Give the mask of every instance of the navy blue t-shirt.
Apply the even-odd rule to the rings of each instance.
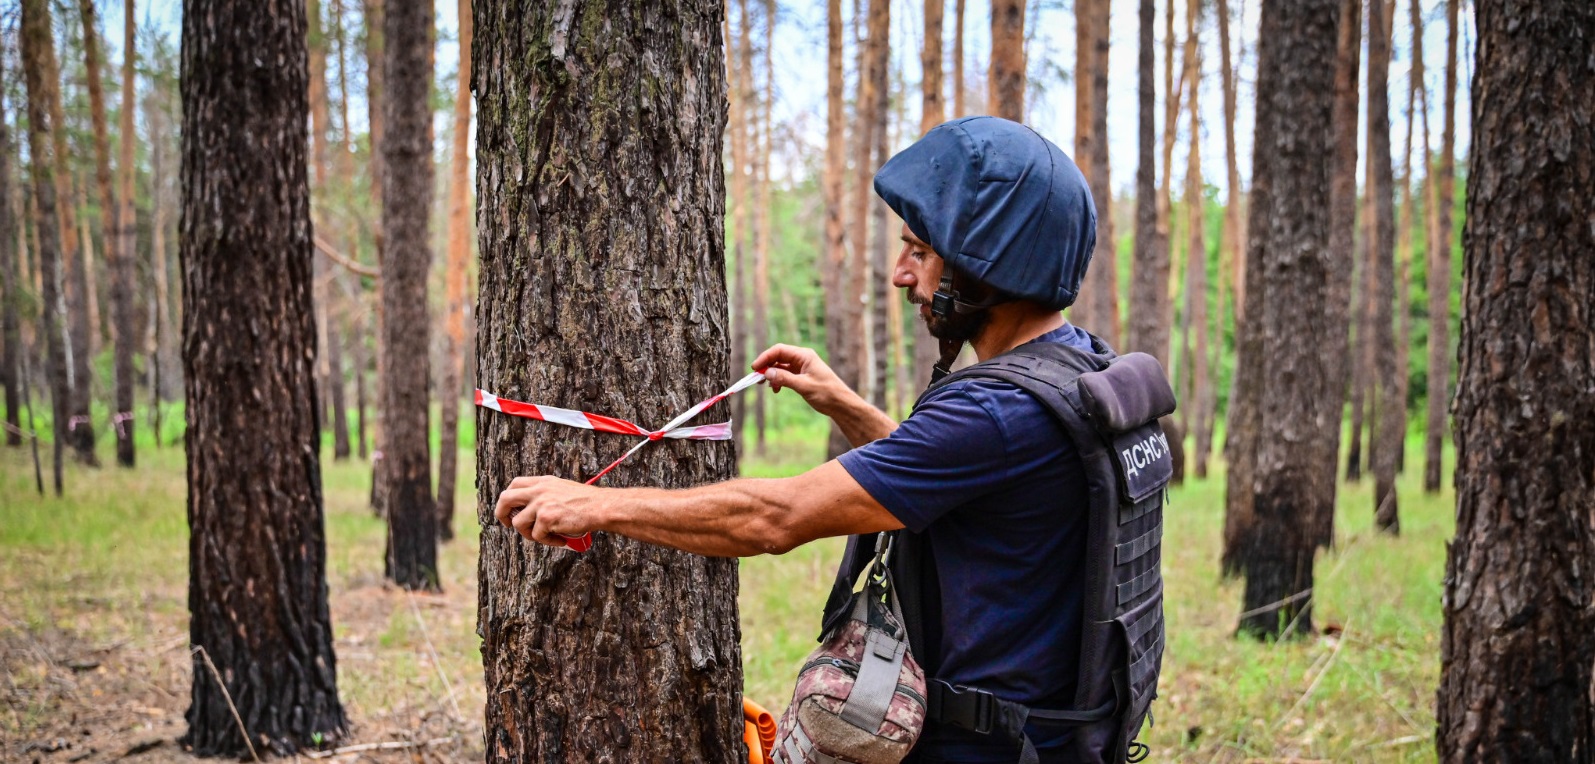
[[[927,643],[937,654],[918,657],[932,676],[956,684],[974,686],[1034,708],[1072,707],[1076,688],[1084,586],[1082,571],[1089,499],[1083,466],[1061,424],[1036,400],[1010,383],[973,377],[946,385],[931,393],[891,435],[843,454],[838,460],[856,481],[910,530],[925,535],[938,580],[925,587],[941,594],[939,618],[933,605],[926,614]],[[916,749],[916,760],[928,762],[1013,762],[1018,753],[1008,741],[947,726],[930,727]],[[1066,740],[1067,727],[1028,725],[1027,731],[1043,757]],[[1090,335],[1068,324],[1032,341],[1059,342],[1090,352]]]

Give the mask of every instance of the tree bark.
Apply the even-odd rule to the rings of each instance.
[[[1176,81],[1174,75],[1175,47],[1174,0],[1167,0],[1164,19],[1164,77],[1165,115],[1162,142],[1161,166],[1163,170],[1157,200],[1157,234],[1161,245],[1171,264],[1163,274],[1165,291],[1169,298],[1164,301],[1163,325],[1173,328],[1174,323],[1174,294],[1177,286],[1174,265],[1175,255],[1171,233],[1173,157],[1184,79]]]
[[[764,91],[758,118],[760,140],[756,142],[757,158],[755,166],[758,174],[756,217],[757,240],[754,251],[752,337],[754,354],[769,347],[769,314],[770,292],[769,261],[771,249],[773,221],[773,186],[770,173],[772,145],[774,88],[773,54],[777,9],[775,0],[765,0],[765,40],[763,61]],[[750,391],[748,402],[753,408],[756,453],[764,455],[766,447],[766,410],[765,387],[761,385]],[[745,373],[746,365],[732,371]]]
[[[116,411],[113,416],[118,464],[126,468],[135,465],[134,430],[134,320],[133,289],[137,234],[134,204],[135,148],[137,137],[134,125],[135,96],[135,31],[134,0],[124,0],[124,33],[118,170],[120,175],[115,224],[105,235],[108,258],[111,274],[110,294],[112,311]],[[115,230],[114,250],[109,232]]]
[[[1595,546],[1595,398],[1588,389],[1595,372],[1595,245],[1595,203],[1585,191],[1595,179],[1595,104],[1587,96],[1595,87],[1595,5],[1560,1],[1531,5],[1484,0],[1475,5],[1478,36],[1472,91],[1472,136],[1464,233],[1463,315],[1456,406],[1457,537],[1448,547],[1436,742],[1440,761],[1590,762],[1595,759],[1595,577],[1589,567]]]
[[[384,10],[385,119],[387,130],[380,148],[383,158],[382,224],[386,249],[381,269],[381,298],[385,320],[383,329],[385,398],[384,407],[383,479],[388,523],[388,541],[385,567],[388,578],[406,589],[438,590],[437,517],[430,477],[429,409],[428,386],[430,379],[427,280],[431,257],[428,229],[433,189],[432,136],[429,97],[432,74],[431,57],[433,8],[431,0],[389,0]]]
[[[955,26],[952,56],[953,60],[954,97],[953,118],[967,116],[967,84],[965,78],[964,42],[966,0],[955,0]]]
[[[1434,215],[1430,238],[1428,279],[1430,326],[1424,485],[1427,492],[1436,493],[1441,487],[1443,444],[1447,431],[1447,408],[1450,403],[1450,298],[1452,225],[1451,214],[1454,201],[1455,99],[1457,76],[1458,0],[1446,0],[1447,37],[1443,100],[1443,122],[1440,154],[1434,167],[1429,203]]]
[[[62,460],[63,448],[69,437],[68,423],[74,398],[69,370],[70,338],[66,335],[62,264],[63,255],[62,228],[57,212],[57,172],[60,165],[54,136],[60,131],[54,117],[59,110],[58,78],[48,0],[23,0],[20,7],[19,37],[27,96],[30,168],[36,212],[35,233],[41,314],[39,332],[44,346],[47,383],[51,392],[53,420],[53,487],[58,498],[63,492]]]
[[[1187,403],[1192,410],[1193,466],[1195,476],[1200,479],[1207,478],[1207,461],[1211,445],[1211,430],[1206,402],[1209,396],[1208,362],[1207,259],[1204,225],[1204,186],[1201,165],[1200,139],[1199,86],[1202,76],[1199,42],[1201,7],[1199,0],[1188,0],[1187,8],[1186,78],[1193,85],[1188,98],[1189,139],[1185,197],[1188,230],[1186,310],[1190,335],[1191,362],[1189,374],[1192,394]]]
[[[889,344],[886,303],[891,297],[890,272],[886,259],[891,255],[891,242],[895,233],[889,226],[891,211],[884,201],[873,193],[873,174],[890,156],[888,132],[890,97],[890,0],[869,0],[867,52],[871,59],[868,71],[874,82],[870,92],[874,101],[868,113],[871,124],[867,130],[872,139],[869,153],[873,158],[860,168],[860,193],[868,202],[873,221],[870,226],[871,241],[863,251],[868,267],[861,270],[869,297],[870,327],[867,335],[870,343],[869,358],[874,369],[869,375],[868,398],[875,407],[884,410],[887,406]]]
[[[751,22],[747,0],[737,0],[738,24],[735,42],[731,43],[729,11],[722,23],[731,51],[728,61],[729,130],[732,137],[732,223],[734,234],[732,267],[733,289],[730,298],[731,363],[733,368],[745,368],[748,364],[748,308],[750,288],[748,266],[754,241],[753,229],[751,156],[753,152],[751,127],[749,123],[753,110],[749,104],[752,94],[750,69],[752,65]],[[747,399],[739,396],[731,401],[734,440],[740,453],[744,445],[744,429]]]
[[[825,164],[822,178],[825,200],[825,220],[824,225],[826,308],[825,342],[828,360],[839,375],[844,375],[846,358],[850,350],[848,339],[848,300],[854,289],[848,276],[849,264],[845,206],[847,202],[845,187],[847,137],[844,101],[844,44],[841,0],[827,0],[827,119]],[[832,422],[827,445],[828,457],[833,458],[848,449],[848,442],[837,426]]]
[[[71,398],[66,434],[78,462],[91,468],[100,465],[95,451],[94,425],[91,416],[92,390],[93,322],[89,313],[94,292],[89,287],[89,269],[83,248],[92,243],[81,239],[67,137],[67,130],[59,94],[52,105],[52,127],[55,159],[56,207],[60,228],[61,254],[64,261],[65,290],[69,347],[69,366]]]
[[[1116,255],[1112,234],[1111,208],[1112,194],[1109,179],[1106,126],[1109,2],[1105,0],[1078,0],[1075,5],[1076,25],[1076,125],[1075,160],[1088,182],[1097,211],[1096,247],[1076,309],[1077,321],[1115,347],[1123,333],[1118,313]]]
[[[1129,337],[1124,350],[1146,352],[1158,359],[1165,370],[1169,368],[1168,282],[1169,256],[1166,238],[1159,234],[1159,198],[1156,180],[1156,90],[1154,78],[1155,60],[1155,0],[1140,0],[1138,15],[1138,157],[1136,177],[1136,207],[1132,281],[1130,303]]]
[[[482,388],[508,396],[658,424],[724,385],[729,375],[723,250],[724,190],[720,156],[726,109],[718,2],[584,3],[568,17],[544,3],[477,0],[475,14],[482,231],[479,365]],[[506,531],[483,530],[479,620],[487,694],[485,733],[488,761],[743,761],[735,561],[697,557],[602,534],[585,555],[534,545]],[[571,430],[479,412],[478,485],[503,487],[517,475],[591,476],[629,444],[616,436]],[[665,441],[649,447],[605,478],[609,484],[681,487],[734,476],[734,450],[725,442]],[[493,523],[492,492],[483,491],[477,507],[482,524]],[[724,418],[725,406],[716,406],[705,419]]]
[[[925,0],[925,30],[921,58],[923,72],[921,121],[919,134],[923,136],[936,126],[947,120],[943,76],[943,28],[944,0]],[[915,389],[927,382],[933,366],[940,359],[939,343],[924,330],[916,311],[913,325],[920,330],[913,332],[913,359],[910,376],[910,388]],[[955,116],[962,116],[963,99],[961,31],[955,30],[954,70]],[[961,30],[964,0],[956,0],[955,25]],[[911,406],[912,398],[906,395],[901,407]]]
[[[1224,102],[1226,159],[1226,203],[1220,247],[1229,259],[1229,266],[1220,273],[1232,273],[1236,276],[1231,282],[1236,324],[1244,318],[1243,292],[1241,283],[1244,266],[1245,219],[1242,214],[1241,189],[1235,131],[1238,100],[1237,68],[1231,60],[1231,39],[1228,0],[1217,0],[1217,12],[1220,38],[1222,89]],[[1218,325],[1223,326],[1223,309],[1218,314]],[[1223,350],[1215,347],[1215,353],[1221,355]],[[1221,329],[1216,335],[1224,336]]]
[[[1361,436],[1363,411],[1361,379],[1364,375],[1359,361],[1348,361],[1354,351],[1359,360],[1367,340],[1363,306],[1367,303],[1359,301],[1354,318],[1351,307],[1353,272],[1362,272],[1362,266],[1351,268],[1357,261],[1358,193],[1357,182],[1359,109],[1362,30],[1362,0],[1342,0],[1335,69],[1331,171],[1329,249],[1334,262],[1348,263],[1347,274],[1333,277],[1326,307],[1326,322],[1332,326],[1345,327],[1343,347],[1338,351],[1339,369],[1331,364],[1329,373],[1340,385],[1339,399],[1344,399],[1350,389],[1352,415],[1351,455],[1348,459],[1347,479],[1356,480],[1360,475]],[[1335,465],[1339,458],[1339,429],[1323,445],[1325,458]],[[1359,288],[1359,298],[1366,291]]]
[[[366,99],[368,116],[370,153],[368,167],[372,213],[379,221],[372,231],[373,244],[379,271],[386,259],[385,231],[380,222],[382,218],[385,165],[382,148],[386,139],[385,103],[387,99],[385,56],[385,7],[387,0],[364,0],[365,47],[367,79]],[[385,415],[386,403],[385,317],[381,299],[382,279],[379,275],[373,302],[373,352],[375,387],[370,428],[373,432],[372,473],[370,503],[375,515],[386,517],[386,491],[389,483],[384,476],[386,468],[386,436]]]
[[[22,446],[21,425],[20,364],[22,359],[20,325],[18,313],[21,291],[17,260],[20,247],[16,234],[21,226],[16,218],[10,165],[12,153],[9,119],[0,116],[0,206],[0,263],[0,386],[4,386],[4,397],[6,430],[5,441],[7,446],[18,447]],[[10,113],[4,107],[5,95],[0,93],[0,115]]]
[[[307,121],[304,5],[254,0],[190,0],[182,19],[182,169],[183,354],[187,408],[190,640],[195,647],[191,701],[183,745],[200,756],[285,755],[339,739],[347,724],[337,696],[332,630],[327,600],[321,479],[316,443],[310,210],[305,158]],[[240,734],[234,706],[253,747]]]
[[[459,38],[459,65],[454,106],[450,167],[447,230],[447,266],[445,270],[446,313],[445,322],[445,366],[440,387],[441,417],[437,512],[439,537],[445,541],[453,539],[458,452],[458,427],[463,391],[461,379],[464,372],[466,299],[465,287],[470,268],[471,205],[469,138],[471,122],[471,49],[473,38],[471,0],[458,0]]]
[[[989,96],[988,111],[993,115],[1021,123],[1025,122],[1026,58],[1024,46],[1025,36],[1026,0],[993,0],[991,7],[991,60],[988,84]]]
[[[1371,467],[1375,477],[1374,503],[1375,525],[1383,532],[1399,534],[1399,507],[1395,483],[1398,451],[1403,447],[1402,438],[1405,428],[1404,402],[1400,400],[1392,310],[1394,299],[1394,246],[1393,181],[1388,88],[1390,52],[1390,13],[1385,0],[1370,0],[1368,30],[1368,167],[1370,207],[1369,247],[1372,281],[1369,336],[1373,349],[1373,362],[1369,369],[1375,406],[1371,431]]]
[[[1295,636],[1313,632],[1309,605],[1316,548],[1329,543],[1324,531],[1332,523],[1335,494],[1333,461],[1326,468],[1320,448],[1323,430],[1340,427],[1338,383],[1326,373],[1324,346],[1339,343],[1342,327],[1323,322],[1332,274],[1345,267],[1328,247],[1330,178],[1335,66],[1342,0],[1264,0],[1260,34],[1256,136],[1247,276],[1262,276],[1247,289],[1252,319],[1236,374],[1267,379],[1267,386],[1256,392],[1250,485],[1230,483],[1231,492],[1252,488],[1251,514],[1241,526],[1238,562],[1246,581],[1240,632],[1263,637]]]
[[[1420,14],[1413,29],[1414,45],[1410,52],[1407,107],[1400,180],[1400,205],[1396,221],[1397,239],[1394,279],[1395,356],[1396,396],[1402,411],[1402,446],[1395,451],[1397,473],[1405,471],[1405,452],[1406,410],[1410,387],[1411,301],[1410,296],[1411,266],[1417,241],[1412,234],[1416,224],[1414,182],[1412,158],[1416,101],[1422,73],[1421,59],[1416,57],[1422,53],[1421,40],[1422,26]],[[1399,0],[1391,0],[1385,22],[1393,35],[1395,13],[1399,10]]]

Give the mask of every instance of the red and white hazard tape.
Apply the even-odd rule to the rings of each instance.
[[[657,430],[648,430],[627,420],[574,410],[510,400],[480,389],[475,389],[475,405],[515,416],[578,428],[610,433],[635,436],[645,438],[587,481],[591,485],[650,442],[664,439],[727,440],[732,438],[732,422],[687,427],[683,425],[713,405],[764,380],[764,374],[754,371],[722,392],[698,403]],[[580,537],[567,537],[569,549],[584,553],[591,545],[591,533]]]

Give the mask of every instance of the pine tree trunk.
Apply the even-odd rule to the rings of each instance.
[[[371,151],[368,163],[371,203],[379,224],[372,227],[373,245],[379,272],[386,262],[385,230],[381,224],[384,195],[385,162],[382,149],[386,139],[385,103],[387,99],[385,56],[385,0],[364,0],[367,77],[366,97]],[[375,515],[383,517],[387,516],[386,444],[385,410],[387,406],[385,344],[385,317],[381,297],[383,276],[376,279],[372,311],[374,394],[370,427],[373,443],[370,503]]]
[[[431,257],[428,229],[433,190],[432,137],[429,97],[432,76],[431,57],[433,10],[431,0],[389,0],[384,10],[385,119],[387,130],[380,148],[383,158],[382,224],[386,249],[382,265],[381,300],[383,306],[384,454],[382,473],[388,522],[387,577],[406,589],[439,589],[437,565],[437,516],[430,476],[429,409],[428,386],[430,379],[427,279]]]
[[[720,155],[726,105],[720,42],[721,3],[588,3],[567,16],[544,3],[478,0],[475,11],[480,177],[481,316],[477,346],[482,388],[511,397],[622,417],[641,423],[662,423],[729,379],[723,250],[724,190]],[[701,558],[602,534],[585,555],[533,545],[502,529],[482,533],[479,622],[486,683],[486,756],[492,762],[679,761],[744,762],[735,561]],[[477,484],[498,490],[519,475],[590,476],[630,444],[617,436],[570,430],[481,411]],[[734,451],[727,443],[668,441],[650,446],[605,479],[606,484],[681,487],[734,476]],[[492,523],[493,491],[479,493],[478,518]],[[724,419],[724,407],[716,407],[705,420]]]
[[[1315,548],[1328,544],[1335,496],[1333,461],[1324,466],[1321,431],[1340,427],[1338,385],[1327,373],[1324,347],[1337,344],[1342,328],[1322,321],[1333,273],[1345,267],[1328,249],[1332,122],[1336,53],[1341,0],[1264,1],[1260,34],[1257,117],[1247,277],[1262,275],[1248,290],[1253,325],[1236,374],[1265,378],[1268,384],[1256,394],[1251,515],[1241,527],[1239,565],[1246,579],[1241,632],[1265,637],[1294,636],[1313,632],[1306,594],[1312,587]],[[1309,437],[1291,437],[1306,428]]]
[[[955,0],[955,26],[952,56],[953,60],[954,100],[952,118],[967,116],[967,83],[965,79],[964,42],[966,0]]]
[[[0,386],[4,387],[5,422],[6,426],[5,442],[7,446],[18,447],[22,446],[21,427],[20,365],[22,356],[20,326],[18,311],[21,293],[17,261],[19,242],[15,235],[20,226],[16,218],[10,165],[12,154],[9,120],[0,115],[0,207],[0,278]],[[4,104],[5,96],[0,94],[0,105]]]
[[[1175,310],[1174,296],[1180,272],[1175,268],[1175,254],[1171,232],[1172,214],[1172,179],[1173,155],[1184,82],[1183,77],[1177,82],[1174,77],[1175,46],[1174,1],[1170,0],[1165,4],[1164,29],[1164,74],[1165,116],[1161,147],[1162,153],[1160,165],[1163,169],[1157,199],[1157,234],[1160,246],[1171,264],[1163,274],[1165,294],[1169,297],[1163,303],[1164,312],[1162,320],[1164,326],[1173,327]]]
[[[737,0],[738,25],[735,43],[731,43],[729,9],[721,24],[731,49],[728,59],[729,86],[728,91],[732,163],[732,197],[733,257],[731,265],[733,287],[730,299],[731,365],[735,369],[748,367],[748,314],[749,290],[748,264],[754,239],[751,230],[755,224],[752,212],[751,172],[752,130],[749,123],[753,108],[748,103],[751,97],[751,23],[746,0]],[[740,396],[731,400],[734,439],[739,453],[743,450],[747,399]]]
[[[471,0],[458,0],[459,35],[459,65],[454,107],[448,197],[447,240],[447,266],[445,270],[446,313],[445,320],[445,365],[438,397],[441,403],[440,445],[437,503],[438,530],[441,540],[452,540],[459,447],[458,428],[463,391],[462,384],[465,350],[466,281],[470,267],[471,202],[469,140],[471,121],[471,49],[473,38]]]
[[[753,352],[758,353],[769,347],[769,308],[770,294],[769,261],[771,249],[773,221],[773,186],[770,173],[772,144],[774,88],[773,54],[777,9],[775,0],[765,0],[766,36],[764,50],[764,90],[759,119],[761,140],[757,142],[758,198],[756,213],[758,220],[754,263],[752,332]],[[763,456],[766,446],[766,410],[765,387],[761,385],[750,391],[756,437],[756,452]]]
[[[1217,12],[1220,38],[1221,71],[1225,121],[1224,126],[1226,153],[1226,202],[1220,247],[1229,261],[1229,267],[1220,272],[1236,275],[1231,281],[1231,289],[1234,293],[1233,308],[1237,325],[1243,319],[1244,311],[1240,276],[1244,269],[1245,219],[1242,214],[1241,189],[1235,130],[1238,101],[1237,68],[1231,60],[1231,39],[1228,0],[1217,0]],[[1222,328],[1224,317],[1222,308],[1218,314],[1218,324]],[[1222,347],[1217,347],[1214,354],[1222,356]],[[1221,328],[1216,334],[1222,338],[1223,332]]]
[[[335,460],[342,461],[349,459],[351,450],[350,445],[342,346],[344,327],[343,312],[343,301],[337,294],[332,285],[328,284],[324,291],[327,321],[326,332],[327,377],[328,395],[331,408],[331,426],[333,437],[333,455]]]
[[[871,268],[869,228],[871,214],[874,145],[874,129],[877,123],[872,113],[877,103],[874,92],[879,79],[874,73],[875,59],[873,42],[867,37],[869,26],[863,26],[856,13],[867,4],[862,0],[856,0],[854,24],[856,42],[858,80],[856,92],[854,130],[852,137],[854,154],[853,209],[849,227],[850,245],[844,285],[847,290],[844,304],[846,348],[838,373],[843,383],[862,394],[866,394],[869,378],[866,309]],[[839,439],[844,452],[848,447],[846,440],[833,427],[832,448]]]
[[[91,416],[92,391],[93,324],[90,307],[94,294],[89,285],[89,265],[85,248],[93,243],[81,236],[77,214],[77,196],[74,192],[66,135],[67,129],[58,97],[53,108],[55,112],[53,123],[56,162],[57,206],[61,231],[62,253],[65,263],[65,287],[68,333],[70,344],[70,378],[71,394],[70,417],[67,423],[67,436],[79,463],[92,467],[99,466],[95,445],[94,425]]]
[[[1187,100],[1190,138],[1188,149],[1186,200],[1188,246],[1186,255],[1187,279],[1186,307],[1191,348],[1190,365],[1191,394],[1187,408],[1192,409],[1193,465],[1195,476],[1201,480],[1207,477],[1207,461],[1211,445],[1211,433],[1206,406],[1209,390],[1208,368],[1207,259],[1204,225],[1204,188],[1200,157],[1200,137],[1199,88],[1193,87]],[[1199,50],[1199,32],[1201,21],[1200,0],[1189,0],[1187,7],[1187,82],[1198,83],[1202,77]]]
[[[993,115],[1021,123],[1025,122],[1026,58],[1024,47],[1025,38],[1026,0],[994,0],[991,4],[991,59],[988,83],[989,99],[988,112]]]
[[[1400,206],[1398,213],[1395,279],[1395,366],[1397,399],[1400,403],[1402,420],[1402,447],[1395,450],[1397,474],[1405,470],[1405,439],[1408,395],[1410,387],[1411,301],[1410,297],[1411,265],[1414,255],[1413,248],[1416,244],[1412,229],[1418,223],[1415,211],[1414,176],[1411,162],[1418,85],[1421,81],[1421,62],[1414,60],[1409,66],[1409,79],[1404,146],[1401,165]],[[1398,9],[1398,0],[1391,0],[1386,21],[1393,33],[1395,13]],[[1414,29],[1418,46],[1412,51],[1421,53],[1421,13],[1418,24]]]
[[[1371,434],[1371,465],[1375,478],[1374,502],[1375,524],[1382,531],[1399,534],[1399,507],[1395,483],[1397,458],[1405,428],[1404,404],[1400,401],[1393,320],[1395,231],[1393,203],[1393,179],[1388,88],[1390,53],[1390,13],[1385,0],[1370,0],[1368,29],[1369,49],[1368,86],[1368,169],[1371,219],[1368,229],[1372,281],[1369,336],[1374,351],[1369,377],[1374,401]]]
[[[69,437],[68,423],[74,398],[69,375],[70,340],[65,324],[62,263],[63,255],[62,228],[57,212],[58,185],[56,176],[59,166],[54,137],[59,131],[54,118],[59,109],[58,78],[48,0],[21,0],[19,31],[22,65],[26,84],[29,133],[30,176],[33,180],[33,200],[35,207],[35,234],[41,315],[38,333],[44,346],[46,379],[51,392],[53,421],[53,486],[57,497],[63,492],[62,459],[64,445]]]
[[[1146,352],[1157,358],[1165,370],[1170,366],[1169,343],[1169,324],[1164,320],[1167,314],[1169,261],[1166,238],[1159,236],[1159,198],[1156,181],[1156,92],[1154,72],[1155,66],[1155,0],[1140,0],[1138,11],[1138,156],[1136,176],[1136,206],[1132,280],[1129,311],[1128,340],[1123,350]]]
[[[1097,211],[1096,246],[1076,311],[1083,326],[1117,348],[1123,333],[1118,309],[1116,260],[1111,221],[1111,196],[1106,127],[1109,2],[1105,0],[1080,0],[1075,5],[1077,38],[1076,53],[1076,126],[1075,159],[1087,179]]]
[[[824,274],[826,291],[825,330],[826,353],[830,363],[840,376],[845,372],[845,360],[850,350],[848,340],[848,300],[853,291],[853,281],[848,278],[849,268],[845,206],[847,202],[845,187],[847,135],[844,101],[844,44],[841,0],[827,0],[827,116],[825,164],[822,178],[825,200],[824,244],[825,250]],[[849,448],[849,444],[834,422],[830,428],[827,446],[828,458],[833,458]]]
[[[332,630],[327,599],[321,479],[316,445],[313,324],[311,319],[312,237],[306,167],[307,79],[303,5],[252,0],[190,0],[183,18],[182,47],[183,166],[181,239],[187,415],[190,640],[195,647],[191,701],[183,745],[200,756],[286,755],[340,738],[347,724],[337,694]],[[248,731],[249,745],[240,733],[233,706]]]
[[[1354,315],[1351,319],[1356,338],[1351,350],[1350,369],[1350,442],[1347,453],[1346,479],[1350,482],[1358,482],[1371,459],[1364,451],[1363,444],[1366,435],[1369,453],[1373,450],[1372,413],[1374,406],[1371,382],[1375,340],[1371,336],[1373,329],[1371,316],[1374,272],[1371,257],[1371,212],[1369,198],[1363,198],[1357,205],[1357,223],[1353,235],[1357,261],[1355,278],[1357,290],[1353,298]]]
[[[867,71],[874,81],[870,93],[874,101],[868,112],[872,159],[860,168],[860,192],[868,201],[872,217],[870,228],[871,240],[863,252],[867,267],[861,270],[870,299],[869,358],[873,366],[869,379],[869,400],[877,409],[886,409],[886,391],[889,385],[888,368],[889,351],[886,302],[891,298],[890,273],[886,259],[891,254],[891,242],[897,232],[890,230],[891,209],[873,191],[873,174],[890,156],[888,133],[890,82],[890,0],[869,0],[867,52],[871,60]]]
[[[947,120],[942,67],[944,0],[925,0],[925,27],[921,59],[923,73],[920,136]],[[906,409],[913,401],[912,391],[927,383],[933,366],[940,359],[939,343],[924,330],[922,322],[918,320],[916,311],[913,323],[913,360],[908,376],[910,380],[910,393],[901,403],[901,408]],[[954,67],[955,115],[962,107],[961,32],[955,30],[956,35]],[[964,0],[956,0],[955,24],[961,28]]]
[[[1446,0],[1447,38],[1444,78],[1442,139],[1440,154],[1436,163],[1429,201],[1434,217],[1429,249],[1430,256],[1428,277],[1430,326],[1424,485],[1427,492],[1439,492],[1441,485],[1443,446],[1447,433],[1447,408],[1450,404],[1449,383],[1452,356],[1449,343],[1451,258],[1451,214],[1454,196],[1455,93],[1457,86],[1458,0]]]
[[[116,255],[108,258],[111,280],[110,294],[112,311],[116,411],[113,417],[118,464],[127,468],[135,465],[134,432],[134,317],[133,294],[137,234],[134,204],[135,148],[137,137],[134,126],[135,97],[135,31],[134,0],[125,0],[122,84],[118,169],[120,177],[115,224],[106,234],[106,251]],[[115,250],[110,239],[110,230],[116,233]]]
[[[1357,186],[1358,136],[1363,0],[1342,0],[1335,67],[1332,158],[1331,171],[1329,249],[1334,262],[1357,264],[1358,190]],[[1354,481],[1360,477],[1361,437],[1363,411],[1362,388],[1358,382],[1363,376],[1359,359],[1367,341],[1362,300],[1354,313],[1351,307],[1353,274],[1362,272],[1362,266],[1358,265],[1333,279],[1326,306],[1325,320],[1330,326],[1344,327],[1343,336],[1335,341],[1345,345],[1338,354],[1340,368],[1330,367],[1331,378],[1340,386],[1335,399],[1344,400],[1349,391],[1351,399],[1351,455],[1348,459],[1347,478]],[[1324,445],[1324,458],[1337,465],[1339,459],[1339,428]],[[1359,288],[1356,292],[1360,297],[1366,291]],[[1352,338],[1352,329],[1356,332],[1355,345]]]
[[[1485,0],[1476,3],[1477,50],[1472,91],[1473,121],[1464,234],[1463,318],[1456,405],[1457,537],[1448,547],[1437,720],[1437,745],[1440,761],[1590,762],[1595,758],[1595,574],[1589,567],[1595,551],[1595,397],[1588,388],[1595,372],[1595,280],[1595,201],[1586,192],[1595,172],[1595,70],[1595,4],[1566,2],[1529,5]]]

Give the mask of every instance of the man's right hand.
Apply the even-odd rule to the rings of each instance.
[[[763,352],[753,361],[752,368],[764,374],[774,393],[787,387],[798,393],[812,409],[826,416],[834,416],[842,401],[855,396],[828,365],[810,348],[776,344]]]

